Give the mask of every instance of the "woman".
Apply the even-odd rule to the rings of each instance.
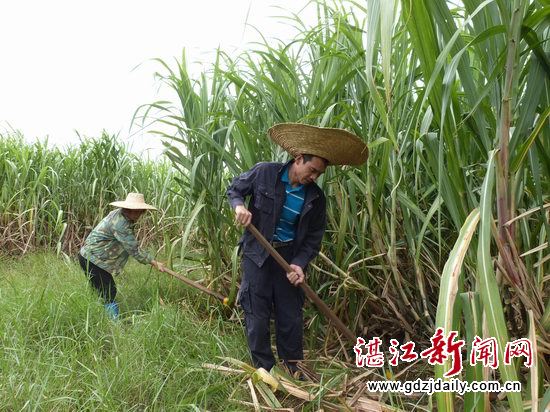
[[[109,315],[114,319],[118,317],[119,311],[115,298],[117,292],[116,285],[113,278],[113,274],[119,274],[124,267],[130,254],[142,264],[149,264],[164,273],[165,265],[153,259],[151,254],[140,249],[134,233],[135,222],[148,210],[156,210],[156,208],[144,202],[144,196],[140,193],[129,193],[125,201],[119,201],[109,204],[118,208],[109,213],[92,231],[86,239],[84,244],[79,253],[79,262],[82,268],[89,278],[91,284],[103,299],[105,303],[105,307]]]

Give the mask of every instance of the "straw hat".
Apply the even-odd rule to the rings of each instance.
[[[128,193],[126,200],[122,201],[117,201],[110,203],[110,205],[121,208],[139,210],[157,210],[156,208],[144,202],[144,198],[143,194],[139,193]]]
[[[272,140],[282,147],[294,157],[303,154],[309,154],[322,157],[328,160],[331,165],[359,165],[365,162],[368,157],[368,149],[365,143],[357,136],[345,130],[336,128],[325,128],[308,125],[293,123],[284,123],[275,125],[267,131]]]

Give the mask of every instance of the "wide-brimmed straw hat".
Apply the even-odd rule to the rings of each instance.
[[[318,127],[309,125],[294,123],[283,123],[272,126],[268,131],[269,137],[288,152],[294,157],[303,154],[310,154],[327,159],[331,165],[359,165],[365,162],[368,157],[368,149],[366,144],[357,136],[343,129]]]
[[[145,203],[143,194],[139,193],[128,193],[126,200],[122,201],[117,201],[110,203],[110,205],[121,208],[139,210],[157,210],[155,207]]]

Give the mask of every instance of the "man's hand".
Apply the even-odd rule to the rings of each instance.
[[[246,227],[250,224],[252,219],[252,215],[250,211],[243,205],[238,205],[235,209],[235,222]]]
[[[291,267],[293,271],[289,273],[287,273],[287,277],[291,284],[295,286],[299,286],[299,284],[304,283],[305,277],[303,270],[300,266],[292,264],[290,264],[290,268]]]
[[[154,260],[152,262],[151,260],[151,265],[161,272],[166,272],[167,268],[164,264],[158,261]]]

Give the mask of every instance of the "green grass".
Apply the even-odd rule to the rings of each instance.
[[[149,410],[242,409],[239,405],[226,402],[239,379],[200,367],[203,362],[219,363],[218,356],[229,356],[248,361],[247,348],[241,325],[227,321],[215,308],[206,308],[207,301],[163,274],[151,273],[148,268],[135,262],[129,263],[125,273],[117,278],[121,308],[121,320],[115,322],[108,319],[99,300],[89,288],[83,273],[75,262],[65,262],[48,253],[26,255],[22,260],[3,259],[0,263],[0,334],[2,345],[0,360],[0,404],[4,410]]]

